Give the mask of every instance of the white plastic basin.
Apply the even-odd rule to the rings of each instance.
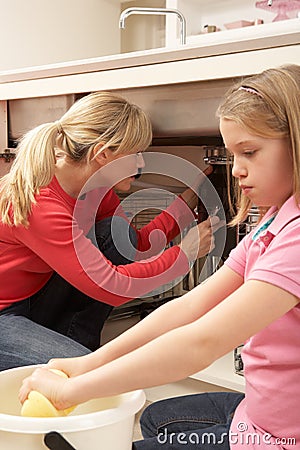
[[[44,442],[45,436],[50,432],[56,432],[73,447],[77,450],[130,450],[132,446],[132,438],[135,414],[141,409],[145,402],[145,395],[143,391],[135,391],[118,396],[92,400],[80,405],[68,417],[48,418],[20,417],[21,405],[18,399],[18,393],[22,380],[33,372],[35,366],[27,366],[0,372],[0,450],[44,450],[49,448]],[[57,445],[57,450],[61,449]]]

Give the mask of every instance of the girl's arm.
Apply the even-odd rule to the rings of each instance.
[[[149,387],[177,381],[205,368],[213,362],[261,330],[293,308],[300,301],[295,296],[280,288],[262,281],[251,280],[242,285],[234,292],[228,295],[226,299],[212,308],[212,303],[206,305],[210,311],[195,320],[196,313],[192,305],[188,307],[189,313],[185,315],[185,321],[171,317],[167,318],[174,324],[182,324],[172,329],[162,324],[163,333],[157,332],[158,337],[146,343],[142,340],[141,346],[108,363],[85,374],[66,380],[60,380],[48,371],[44,369],[38,369],[30,378],[25,380],[20,393],[20,400],[24,400],[30,390],[35,389],[43,393],[60,409],[98,397],[110,396],[137,389]],[[196,302],[193,289],[190,293]]]
[[[93,353],[78,358],[60,359],[54,359],[48,364],[52,368],[58,368],[73,376],[92,370],[136,349],[171,330],[188,324],[198,319],[240,286],[243,281],[239,275],[226,266],[224,266],[203,283],[198,286],[191,291],[179,298],[169,302],[157,309],[136,325],[131,328]],[[220,286],[217,290],[215,286]]]

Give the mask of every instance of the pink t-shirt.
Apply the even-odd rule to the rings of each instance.
[[[245,399],[241,402],[236,411],[231,425],[230,448],[234,450],[245,449],[251,450],[290,449],[296,450],[300,448],[300,304],[293,309],[248,340],[244,346],[242,354],[246,383],[246,392]],[[279,287],[300,298],[300,266],[299,262],[300,248],[300,209],[296,206],[294,197],[290,197],[280,209],[272,223],[254,240],[255,230],[245,237],[231,253],[226,263],[229,267],[241,275],[246,280],[258,280],[270,283]],[[272,207],[259,225],[264,224],[277,209]]]

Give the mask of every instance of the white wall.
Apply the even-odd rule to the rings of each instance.
[[[120,31],[118,26],[120,10],[120,0],[0,0],[0,14],[1,18],[0,37],[0,71],[30,66],[40,65],[120,53]]]

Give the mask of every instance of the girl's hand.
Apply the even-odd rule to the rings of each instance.
[[[199,191],[199,187],[201,186],[205,179],[207,175],[211,174],[214,168],[210,165],[205,169],[203,173],[201,172],[194,182],[193,185],[193,189],[191,188],[186,189],[180,196],[187,204],[192,211],[196,208],[198,202],[198,198],[197,193]]]
[[[82,374],[90,370],[88,366],[87,355],[83,356],[69,358],[51,359],[44,368],[51,369],[56,369],[60,370],[66,374],[70,377],[74,377]]]
[[[69,388],[72,383],[72,379],[65,378],[50,371],[45,366],[42,368],[38,368],[28,377],[23,380],[22,385],[19,391],[19,399],[22,405],[32,390],[38,391],[42,394],[59,410],[66,409],[77,404],[76,399],[69,394],[71,392]]]

